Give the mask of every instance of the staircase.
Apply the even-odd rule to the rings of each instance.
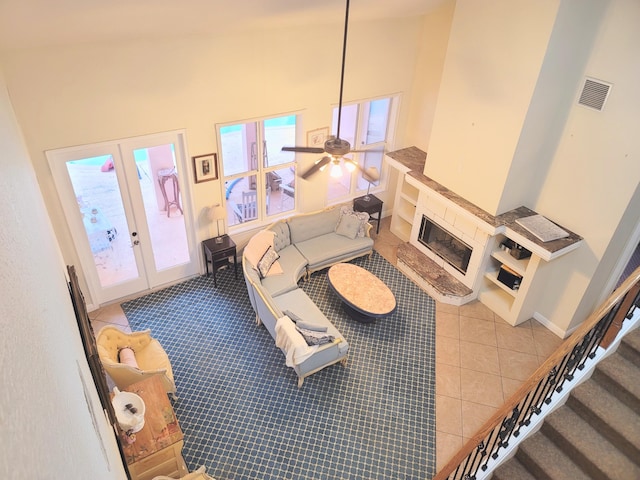
[[[636,328],[623,338],[617,350],[598,364],[591,378],[574,389],[565,404],[547,416],[540,430],[524,441],[515,455],[495,471],[492,478],[496,480],[565,480],[594,479],[629,480],[640,479],[640,328]]]

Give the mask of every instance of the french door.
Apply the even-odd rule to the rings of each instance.
[[[198,272],[197,252],[186,191],[188,187],[184,132],[172,132],[97,144],[74,147],[46,152],[61,203],[93,302],[101,304],[191,276]]]

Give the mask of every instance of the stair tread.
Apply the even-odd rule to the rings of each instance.
[[[618,353],[616,353],[608,357],[598,364],[596,372],[601,371],[600,372],[625,389],[640,402],[640,382],[637,381],[639,367]],[[594,378],[599,381],[600,377],[597,372]]]
[[[547,437],[542,432],[538,431],[521,444],[517,455],[523,454],[528,457],[550,478],[557,480],[576,480],[589,478],[584,472]],[[521,463],[526,464],[527,462],[520,458]]]
[[[579,415],[569,407],[564,406],[548,416],[542,428],[547,436],[551,436],[550,428],[556,431],[562,438],[554,441],[565,441],[580,452],[596,466],[600,471],[605,472],[613,478],[640,478],[640,467],[622,453]]]
[[[640,327],[634,329],[626,334],[624,338],[622,339],[622,343],[626,344],[630,348],[636,351],[636,355],[640,355]]]
[[[501,465],[493,472],[493,480],[536,480],[535,476],[528,472],[524,465],[523,466],[516,457],[513,457],[505,463]]]
[[[640,417],[637,413],[622,402],[608,390],[596,382],[587,382],[573,389],[572,396],[598,417],[640,451]],[[638,374],[637,369],[634,375],[637,380]]]

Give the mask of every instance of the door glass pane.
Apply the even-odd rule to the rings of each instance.
[[[257,125],[255,122],[225,126],[220,128],[221,152],[223,171],[224,176],[230,176],[257,170],[258,165]]]
[[[112,156],[107,155],[65,162],[77,201],[79,210],[92,253],[101,286],[106,287],[137,278],[139,274],[130,240],[130,234],[122,202],[119,185]]]
[[[134,150],[134,157],[136,164],[138,178],[144,205],[144,209],[148,227],[156,270],[160,271],[190,262],[188,245],[181,197],[175,160],[175,153],[173,144],[166,144],[153,147]]]
[[[264,159],[263,166],[268,167],[275,166],[293,162],[295,159],[295,152],[284,152],[280,149],[284,146],[296,144],[296,115],[287,116],[268,119],[264,121]]]

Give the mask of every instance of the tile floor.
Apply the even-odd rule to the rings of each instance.
[[[479,302],[473,302],[459,307],[437,303],[436,316],[436,410],[437,465],[438,471],[451,457],[522,383],[560,344],[562,340],[533,319],[516,327],[512,327]],[[389,231],[390,217],[386,217],[382,221],[379,235],[373,231],[376,250],[392,264],[397,264],[396,249],[402,241]],[[127,320],[118,304],[114,304],[89,313],[96,333],[104,324],[115,324],[130,332]]]

